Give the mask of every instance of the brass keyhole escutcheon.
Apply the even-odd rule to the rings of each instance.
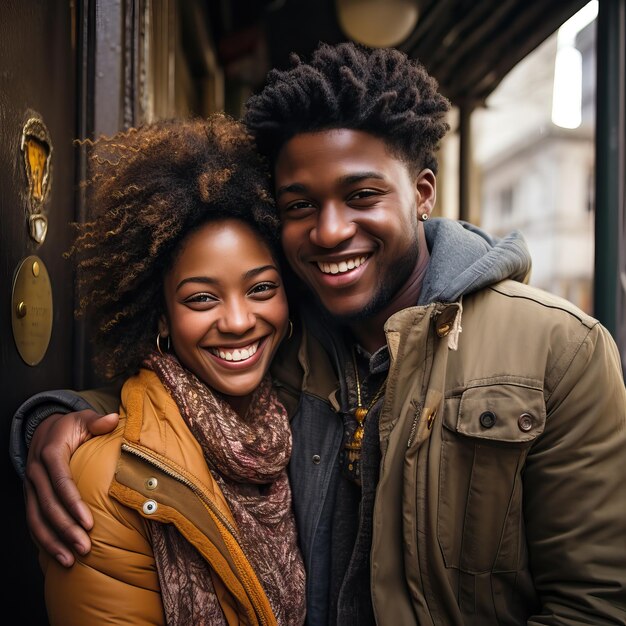
[[[31,238],[39,244],[43,243],[47,235],[48,227],[48,221],[45,210],[46,201],[50,193],[52,177],[52,159],[53,149],[49,132],[42,118],[33,112],[33,116],[28,119],[23,127],[20,147],[23,157],[24,170],[27,182],[26,194],[28,213],[28,226]]]

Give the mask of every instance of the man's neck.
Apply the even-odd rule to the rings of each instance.
[[[417,305],[421,291],[424,278],[430,258],[423,226],[418,230],[418,258],[415,268],[406,282],[384,309],[370,318],[351,324],[349,328],[360,345],[372,354],[386,343],[386,338],[384,330],[384,324],[392,315],[405,308]]]

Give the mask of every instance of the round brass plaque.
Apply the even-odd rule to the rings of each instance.
[[[12,326],[15,343],[21,357],[29,366],[35,366],[42,360],[47,350],[51,336],[53,315],[53,306],[51,285],[46,266],[39,257],[32,255],[22,261],[15,275],[12,296]]]

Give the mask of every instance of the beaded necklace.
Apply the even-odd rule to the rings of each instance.
[[[387,377],[382,383],[374,396],[367,406],[363,405],[361,393],[361,387],[356,359],[355,351],[353,346],[352,351],[352,358],[355,376],[356,391],[357,397],[357,405],[353,413],[357,425],[351,438],[345,444],[345,449],[347,453],[348,471],[354,478],[356,482],[360,481],[359,461],[360,461],[362,442],[364,434],[364,428],[365,420],[370,411],[383,394],[386,386]]]

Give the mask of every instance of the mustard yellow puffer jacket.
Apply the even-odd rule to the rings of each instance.
[[[90,440],[72,456],[71,469],[82,496],[94,515],[94,526],[91,533],[92,551],[69,569],[64,568],[42,550],[40,560],[45,576],[45,594],[51,626],[110,624],[157,625],[165,623],[160,590],[147,519],[175,524],[178,529],[211,565],[215,590],[229,625],[255,625],[276,624],[269,602],[251,566],[237,542],[235,523],[223,495],[207,467],[200,447],[182,419],[176,405],[153,372],[144,370],[124,384],[122,393],[119,425],[113,433]]]

